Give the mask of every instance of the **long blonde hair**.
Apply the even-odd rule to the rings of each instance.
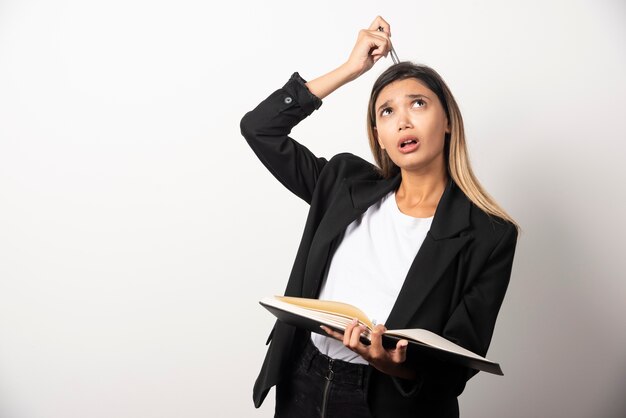
[[[464,193],[475,205],[486,213],[503,219],[514,224],[519,234],[521,229],[518,223],[487,193],[473,173],[470,162],[466,145],[463,121],[461,113],[455,99],[447,85],[438,73],[430,67],[409,62],[402,62],[392,66],[380,75],[373,86],[368,105],[367,124],[367,130],[370,147],[380,174],[385,178],[389,178],[398,174],[400,169],[389,157],[385,150],[381,148],[374,134],[376,123],[375,102],[383,88],[394,81],[410,78],[414,78],[425,84],[432,91],[437,95],[446,113],[450,126],[450,134],[446,133],[444,154],[446,159],[447,171],[453,180]]]

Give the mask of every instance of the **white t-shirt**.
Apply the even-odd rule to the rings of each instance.
[[[354,305],[367,314],[371,320],[377,324],[385,323],[393,307],[412,263],[431,226],[433,216],[426,218],[416,218],[402,213],[398,208],[395,197],[395,191],[391,191],[378,202],[369,207],[364,213],[347,227],[343,238],[336,250],[330,264],[327,276],[322,286],[319,299],[340,301]],[[339,340],[312,333],[311,340],[322,353],[334,358],[350,362],[368,364],[363,358],[343,345]]]

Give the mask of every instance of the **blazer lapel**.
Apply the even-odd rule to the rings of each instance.
[[[470,211],[471,203],[454,182],[450,178],[436,210],[431,227],[410,268],[399,295],[385,324],[388,329],[397,329],[406,328],[411,318],[419,308],[435,285],[440,280],[450,263],[458,253],[473,237],[469,234],[459,236],[458,234],[470,226]]]
[[[387,328],[404,328],[421,305],[459,251],[472,239],[471,235],[457,236],[462,231],[470,226],[470,202],[450,177],[436,210],[431,228],[412,263],[398,298],[386,322]],[[390,179],[342,181],[337,194],[326,210],[311,244],[303,286],[302,297],[316,298],[325,272],[328,266],[333,247],[347,226],[361,215],[372,205],[392,190],[396,190],[402,180],[400,174]]]

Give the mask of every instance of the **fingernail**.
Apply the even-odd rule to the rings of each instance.
[[[354,318],[352,322],[353,325],[356,325],[358,322],[357,318]]]

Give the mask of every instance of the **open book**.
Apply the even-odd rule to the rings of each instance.
[[[314,299],[278,296],[263,298],[260,303],[282,322],[320,334],[328,336],[319,326],[324,325],[340,332],[344,331],[354,318],[358,319],[359,323],[367,328],[361,335],[361,341],[365,344],[369,344],[371,331],[375,326],[361,310],[352,305],[339,302]],[[503,375],[500,365],[474,353],[430,331],[423,329],[403,329],[399,330],[387,330],[383,336],[383,345],[387,348],[394,348],[398,340],[405,339],[410,343],[409,347],[434,356],[440,359],[497,375]]]

